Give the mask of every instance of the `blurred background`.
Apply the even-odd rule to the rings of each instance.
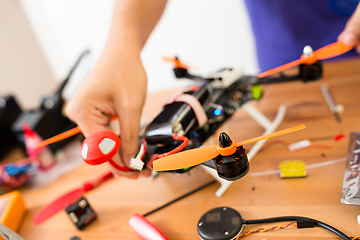
[[[42,98],[51,95],[67,75],[81,53],[87,49],[91,52],[80,64],[64,92],[66,100],[70,98],[97,59],[104,46],[110,26],[112,16],[113,0],[100,1],[90,0],[0,0],[0,96],[11,94],[15,96],[20,104],[24,109],[37,108]],[[144,48],[141,55],[148,78],[148,92],[152,92],[181,87],[188,84],[187,80],[176,80],[173,74],[172,65],[161,60],[163,56],[177,56],[185,63],[193,67],[192,71],[200,73],[209,73],[224,67],[243,67],[245,73],[254,74],[258,71],[256,60],[254,43],[249,20],[243,1],[237,0],[220,1],[216,0],[169,0],[163,15]]]

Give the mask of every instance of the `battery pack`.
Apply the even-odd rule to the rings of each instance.
[[[0,222],[15,232],[17,232],[24,217],[26,212],[26,209],[25,204],[21,195],[19,191],[12,191],[14,192],[7,193],[0,196]]]

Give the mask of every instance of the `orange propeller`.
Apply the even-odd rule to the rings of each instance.
[[[70,137],[76,134],[81,133],[81,131],[79,127],[78,126],[74,128],[62,133],[48,139],[44,140],[41,142],[35,145],[34,148],[37,149],[48,145],[65,139]]]
[[[60,141],[75,135],[82,132],[78,125],[77,127],[74,128],[59,134],[45,140],[35,145],[34,148],[37,149]],[[110,122],[111,121],[117,120],[117,116],[111,116],[110,118]]]
[[[304,52],[300,59],[291,62],[275,68],[264,72],[257,75],[260,79],[261,78],[280,72],[291,68],[301,64],[312,64],[319,60],[322,60],[330,58],[335,57],[351,50],[353,47],[346,46],[341,42],[334,42],[319,49],[313,52],[312,53],[312,49],[308,46],[304,47]]]
[[[174,67],[174,68],[178,68],[189,69],[189,67],[181,62],[177,57],[163,57],[163,60],[169,62],[173,63]]]
[[[306,128],[304,124],[302,124],[297,126],[289,128],[269,134],[257,137],[236,143],[232,142],[232,144],[228,147],[221,147],[218,145],[203,147],[198,148],[185,151],[165,157],[158,159],[153,162],[153,169],[156,171],[166,171],[180,169],[189,167],[200,164],[215,157],[219,155],[227,156],[231,155],[235,152],[237,148],[243,145],[278,136],[286,134]]]

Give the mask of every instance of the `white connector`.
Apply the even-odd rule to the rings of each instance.
[[[144,163],[140,158],[132,158],[130,162],[130,168],[141,171],[143,169]]]
[[[144,153],[145,149],[146,142],[145,141],[141,144],[140,149],[140,150],[136,156],[136,157],[131,159],[130,162],[130,168],[141,171],[143,169],[144,163],[142,160],[142,157]]]

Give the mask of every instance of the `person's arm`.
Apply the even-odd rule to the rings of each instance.
[[[86,77],[74,96],[69,103],[66,109],[69,118],[78,124],[85,136],[98,131],[109,130],[110,116],[114,115],[119,117],[121,140],[120,153],[112,159],[121,166],[129,166],[130,159],[135,156],[139,149],[139,136],[141,115],[147,92],[147,82],[146,75],[140,57],[140,53],[148,38],[161,16],[166,4],[166,0],[116,0],[114,7],[114,14],[111,28],[106,45],[96,64]],[[135,171],[127,172],[122,172],[111,169],[118,174],[133,178],[137,178],[140,173]],[[142,171],[141,174],[149,175],[151,171]]]
[[[359,3],[356,9],[348,21],[344,29],[340,34],[338,37],[338,41],[344,42],[343,43],[347,46],[354,46],[356,47],[356,51],[360,54],[360,9],[360,3]]]

